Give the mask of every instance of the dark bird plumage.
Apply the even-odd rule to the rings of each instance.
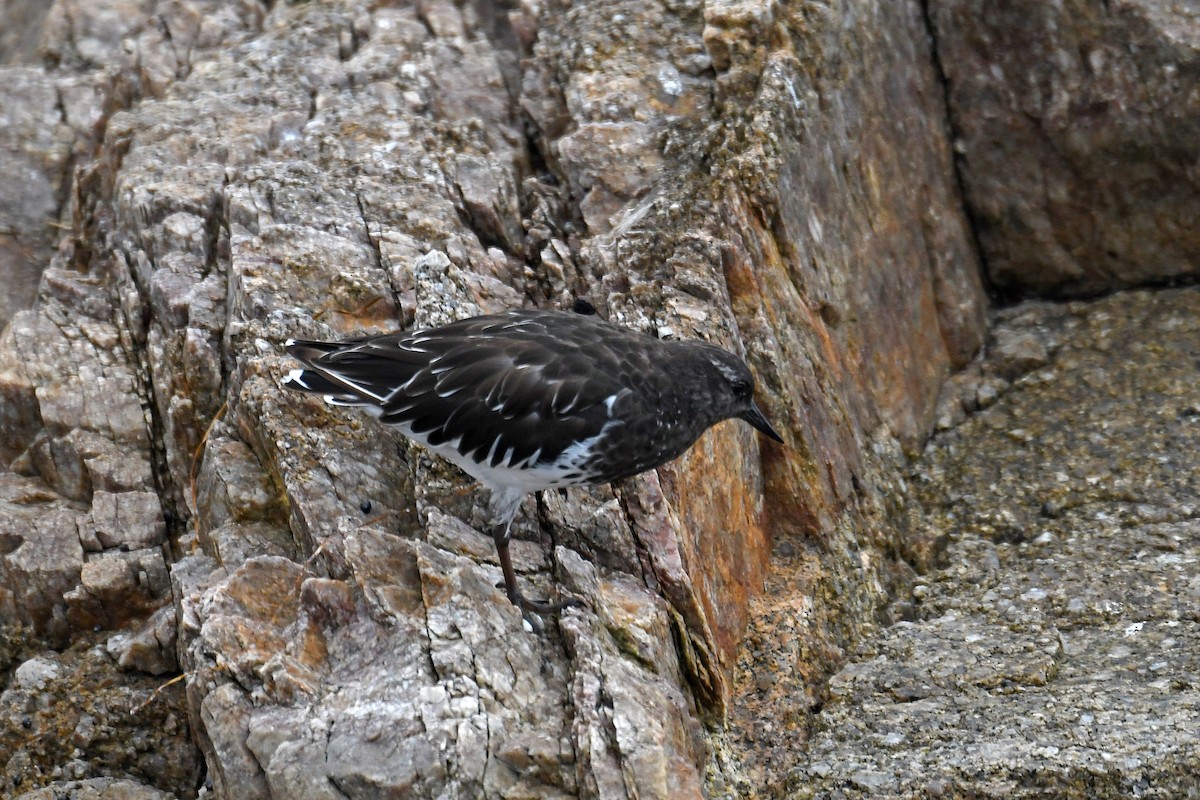
[[[551,311],[511,311],[454,322],[437,328],[384,335],[343,343],[290,340],[285,347],[308,368],[294,371],[283,381],[286,387],[323,396],[330,404],[362,407],[383,422],[461,467],[491,490],[491,507],[497,526],[494,535],[510,599],[526,611],[550,611],[558,607],[526,600],[517,589],[508,553],[508,528],[525,494],[548,488],[615,481],[656,467],[682,455],[710,426],[729,417],[743,419],[772,439],[782,441],[755,404],[753,379],[742,359],[714,345],[696,341],[665,341],[585,315]]]

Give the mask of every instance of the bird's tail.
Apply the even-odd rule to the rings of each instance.
[[[330,379],[325,372],[313,364],[316,359],[341,347],[342,343],[289,339],[285,344],[285,348],[289,354],[311,368],[291,370],[281,383],[285,388],[306,393],[322,395],[328,404],[341,406],[354,406],[371,405],[363,398],[347,391],[347,387]]]
[[[288,339],[285,343],[285,348],[290,355],[307,365],[312,366],[314,361],[324,355],[335,351],[344,345],[344,343],[327,342],[310,340]]]

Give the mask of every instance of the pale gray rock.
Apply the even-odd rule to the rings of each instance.
[[[0,275],[7,290],[0,295],[0,327],[6,325],[15,312],[32,305],[41,271],[49,257],[55,237],[51,225],[57,222],[59,202],[66,190],[63,178],[70,150],[70,141],[55,140],[71,130],[59,118],[57,86],[41,70],[9,67],[0,67],[0,149],[0,173],[9,176],[8,188],[0,199]]]
[[[87,555],[81,567],[77,585],[63,594],[69,623],[76,630],[95,628],[115,629],[130,620],[143,617],[166,603],[169,595],[170,585],[167,566],[164,562],[161,546],[137,550],[108,552]]]
[[[96,491],[92,499],[92,520],[97,540],[103,549],[118,548],[124,550],[136,550],[161,544],[165,534],[165,524],[157,495],[152,492],[138,492],[130,491],[119,493]]]
[[[169,589],[161,546],[166,532],[158,494],[148,491],[154,486],[149,423],[142,404],[137,367],[124,358],[117,321],[109,319],[110,306],[103,286],[93,277],[55,267],[42,280],[42,302],[37,310],[20,312],[4,334],[9,345],[0,352],[0,369],[6,375],[0,401],[7,409],[2,415],[19,423],[9,434],[8,449],[38,480],[0,473],[13,489],[0,512],[10,516],[13,545],[3,556],[3,569],[22,593],[14,596],[14,616],[60,647],[76,632],[98,625],[111,627],[162,605]],[[21,505],[33,496],[35,505]]]
[[[96,483],[136,481],[138,488],[149,488],[152,484],[149,459],[150,442],[147,421],[140,399],[137,374],[117,347],[120,335],[114,323],[97,316],[108,314],[109,303],[97,281],[77,273],[55,270],[44,279],[44,303],[39,310],[19,313],[5,334],[12,341],[0,356],[0,367],[7,377],[5,399],[16,404],[36,393],[36,415],[14,410],[8,414],[30,422],[13,447],[27,446],[42,478],[54,489],[70,499],[89,501]],[[131,464],[125,450],[135,459]],[[126,464],[114,463],[120,457]]]
[[[57,678],[60,672],[59,665],[50,659],[35,657],[19,665],[13,672],[13,679],[12,684],[15,688],[30,690],[45,690],[49,681]]]
[[[213,554],[229,569],[256,555],[279,555],[296,557],[296,544],[288,528],[287,511],[269,477],[248,447],[239,439],[227,438],[223,428],[215,426],[207,441],[206,455],[196,477],[196,504],[199,512],[201,541],[206,551]]]
[[[0,300],[0,444],[0,515],[5,533],[0,551],[0,617],[4,622],[4,663],[19,659],[21,648],[85,648],[97,629],[116,628],[117,653],[126,668],[160,673],[172,669],[173,612],[152,616],[152,632],[138,625],[168,600],[170,588],[164,546],[173,508],[164,513],[160,456],[144,357],[143,311],[135,287],[114,282],[107,242],[106,170],[119,161],[120,145],[107,138],[113,113],[166,86],[192,68],[189,59],[247,32],[262,18],[258,4],[118,2],[91,4],[63,0],[31,10],[22,2],[5,2],[1,62],[30,65],[0,67],[0,167],[9,188],[0,202],[0,280],[7,287]],[[163,790],[193,792],[200,766],[183,716],[164,728],[149,699],[178,710],[182,692],[155,694],[130,677],[70,650],[64,652],[61,681],[40,694],[38,718],[12,717],[3,733],[8,790],[18,791],[61,778],[85,778],[98,772],[153,774]],[[45,730],[71,730],[82,698],[90,704],[71,739],[45,735]],[[188,376],[201,391],[203,372],[192,368]],[[187,225],[172,226],[174,236],[187,236]],[[88,683],[107,669],[98,689]],[[57,781],[71,791],[88,787]]]
[[[71,630],[68,621],[65,594],[78,585],[84,561],[84,552],[79,530],[84,514],[78,506],[60,498],[39,480],[0,471],[0,541],[4,542],[0,559],[0,603],[5,619],[27,626],[49,642],[62,647],[70,638]]]
[[[103,81],[87,75],[51,74],[31,66],[0,66],[0,174],[8,176],[7,189],[0,197],[0,277],[6,290],[0,294],[0,330],[8,323],[16,312],[32,306],[41,274],[49,262],[63,226],[70,220],[72,171],[76,163],[94,153],[97,128],[102,122],[106,90]],[[20,28],[21,9],[12,9],[15,20],[0,11],[6,34]],[[30,17],[37,19],[37,12],[29,8]]]

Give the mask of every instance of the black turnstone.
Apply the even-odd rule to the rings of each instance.
[[[700,341],[667,341],[585,315],[564,311],[515,311],[466,319],[440,327],[335,343],[288,340],[286,350],[308,368],[292,371],[282,384],[288,388],[320,395],[331,405],[362,407],[383,422],[463,469],[489,489],[494,538],[509,600],[526,612],[553,612],[578,601],[553,604],[528,600],[518,589],[509,553],[509,527],[525,494],[550,488],[616,481],[654,468],[680,456],[711,426],[725,419],[739,417],[775,441],[782,441],[754,402],[754,381],[744,361],[723,349]]]

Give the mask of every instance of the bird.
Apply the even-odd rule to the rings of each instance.
[[[556,604],[527,598],[518,586],[509,551],[510,527],[524,497],[529,493],[584,484],[608,484],[656,468],[682,455],[708,428],[728,418],[742,419],[774,442],[784,442],[755,402],[755,382],[743,359],[719,346],[696,340],[666,340],[583,313],[552,310],[512,310],[460,320],[440,326],[335,342],[288,339],[284,349],[304,367],[292,370],[282,382],[285,388],[321,396],[329,405],[357,407],[454,464],[489,490],[490,525],[508,599],[526,615],[556,613],[581,602],[573,598]]]

